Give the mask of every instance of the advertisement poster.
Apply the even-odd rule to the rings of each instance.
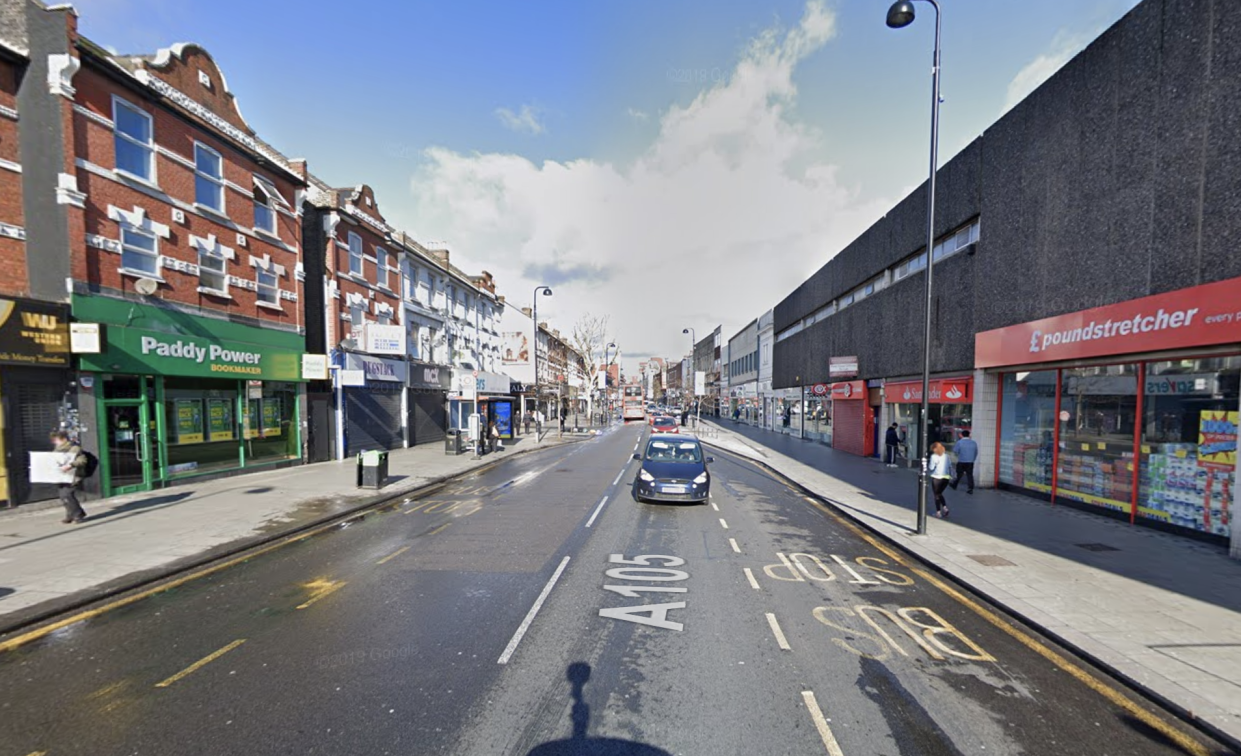
[[[243,418],[243,435],[245,439],[251,439],[260,437],[259,426],[261,400],[252,398],[247,400],[245,414]]]
[[[281,435],[281,403],[280,398],[265,398],[262,403],[262,425],[264,437],[272,437]]]
[[[498,430],[502,438],[507,439],[513,438],[512,419],[512,404],[508,402],[494,402],[492,406]]]
[[[202,402],[196,399],[179,399],[175,401],[176,413],[176,428],[177,444],[195,444],[204,442]]]
[[[1198,445],[1198,458],[1200,463],[1234,468],[1236,464],[1238,422],[1241,417],[1241,411],[1207,410],[1200,413],[1200,421]]]
[[[505,332],[503,336],[502,359],[505,364],[525,364],[530,361],[529,346],[529,337],[523,332]]]
[[[235,439],[232,401],[228,399],[208,399],[208,440],[213,441],[229,441]]]

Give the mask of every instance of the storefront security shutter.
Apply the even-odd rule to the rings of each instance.
[[[835,449],[862,456],[865,452],[865,429],[864,414],[868,409],[864,401],[850,400],[848,401],[833,401],[833,426],[832,445]]]
[[[440,393],[411,393],[409,405],[409,426],[412,430],[411,445],[425,444],[444,440],[447,417],[445,406],[445,396]]]
[[[395,391],[366,388],[351,388],[345,390],[346,402],[345,410],[346,428],[346,456],[352,456],[361,451],[398,448],[403,446],[403,439],[401,419],[401,390],[399,386]]]
[[[59,383],[15,383],[11,384],[14,401],[9,403],[10,421],[13,425],[11,438],[13,446],[9,471],[11,490],[10,494],[16,503],[57,498],[57,486],[50,484],[30,484],[27,463],[29,451],[50,451],[49,433],[59,428],[58,407],[64,395]]]

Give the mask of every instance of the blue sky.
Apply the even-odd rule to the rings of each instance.
[[[773,305],[921,181],[926,175],[933,12],[927,3],[917,2],[918,20],[903,31],[885,28],[886,0],[739,2],[359,2],[87,0],[77,2],[83,34],[121,53],[149,53],[178,41],[199,42],[214,55],[251,126],[286,155],[308,158],[312,170],[332,185],[370,184],[387,219],[423,240],[447,240],[460,268],[491,271],[509,300],[525,305],[535,284],[557,279],[556,294],[539,308],[565,331],[584,312],[610,316],[615,337],[627,354],[679,355],[685,349],[684,325],[704,333],[722,322],[726,338]],[[941,157],[945,162],[1072,55],[1135,5],[1137,0],[944,0]]]

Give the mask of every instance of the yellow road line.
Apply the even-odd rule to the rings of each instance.
[[[818,705],[813,691],[803,691],[801,695],[806,706],[811,715],[817,729],[829,756],[844,756],[842,751],[834,736],[822,711]]]
[[[451,525],[451,523],[444,523],[444,524],[429,532],[428,535],[434,535],[440,533]]]
[[[377,565],[381,565],[387,562],[403,553],[411,548],[410,546],[406,546],[399,549],[393,553],[381,559],[377,563]]]
[[[330,581],[320,579],[304,585],[312,591],[312,596],[306,601],[295,608],[299,610],[307,608],[326,596],[338,590],[347,583],[344,581]]]
[[[35,751],[28,755],[29,756],[45,756],[49,752],[45,751]]]
[[[1073,663],[1057,652],[955,589],[930,572],[910,564],[897,552],[818,500],[808,499],[818,508],[875,548],[943,592],[1028,648],[1046,659],[1109,701],[1174,742],[1185,752],[1194,756],[1212,756],[1207,748],[1200,743],[1139,706],[1119,690],[1099,679],[1089,671]]]
[[[155,685],[155,687],[160,688],[167,687],[201,668],[202,667],[241,645],[245,642],[245,639],[238,639],[198,661],[181,671]]]

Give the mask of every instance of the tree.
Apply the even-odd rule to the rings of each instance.
[[[593,402],[598,383],[598,375],[607,368],[603,365],[605,346],[612,341],[607,335],[608,327],[608,316],[595,316],[585,313],[574,326],[572,334],[572,347],[581,357],[584,363],[589,390],[587,395],[588,399],[588,414],[593,417]]]

